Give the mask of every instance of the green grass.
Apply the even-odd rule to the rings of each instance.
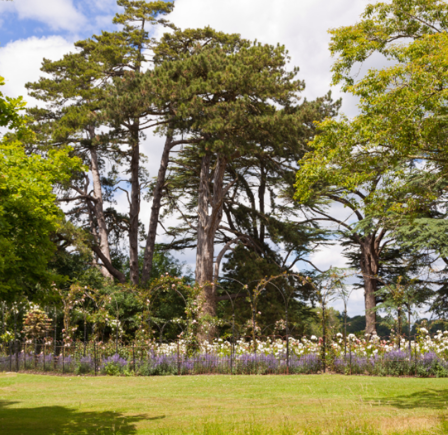
[[[332,434],[343,435],[362,434],[366,435],[389,434],[448,434],[448,424],[444,424],[448,403],[448,379],[388,378],[357,376],[321,375],[299,376],[232,376],[138,377],[65,377],[17,374],[0,374],[0,435],[29,434],[37,435],[66,434],[245,434]]]

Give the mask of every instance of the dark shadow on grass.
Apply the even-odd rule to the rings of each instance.
[[[371,398],[365,399],[373,405],[382,406],[387,405],[402,409],[414,409],[418,408],[437,409],[448,409],[448,389],[440,390],[430,389],[427,389],[407,395],[401,395],[390,398]]]
[[[137,434],[136,423],[143,420],[157,420],[165,418],[164,415],[152,417],[145,415],[126,416],[120,413],[111,411],[105,411],[101,412],[89,411],[84,412],[61,406],[49,406],[30,408],[10,407],[21,403],[12,401],[0,401],[0,434],[11,435],[17,434],[50,435],[57,435],[68,434],[79,435],[83,434],[90,435],[108,435],[112,434],[121,435]]]

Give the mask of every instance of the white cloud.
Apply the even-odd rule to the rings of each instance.
[[[24,85],[28,82],[38,80],[41,75],[40,69],[43,58],[54,60],[60,59],[65,54],[74,50],[73,43],[59,36],[40,37],[33,37],[22,40],[18,40],[9,43],[5,46],[0,48],[0,73],[6,80],[6,86],[1,90],[6,96],[15,97],[22,95],[29,105],[35,105],[36,101],[32,98],[28,97]]]
[[[300,67],[299,77],[306,82],[305,97],[313,99],[326,93],[330,88],[331,75],[330,70],[333,61],[329,54],[328,45],[330,41],[329,29],[355,23],[367,4],[368,0],[281,0],[275,1],[265,0],[176,0],[174,12],[168,18],[181,28],[211,26],[217,30],[233,33],[240,33],[243,37],[271,44],[284,44],[292,57],[291,65]],[[351,98],[344,102],[343,111],[349,115],[356,114],[356,100]],[[333,89],[335,96],[340,96],[339,90]]]
[[[327,246],[313,252],[310,256],[310,261],[318,268],[323,271],[327,270],[331,267],[343,268],[348,266],[346,258],[342,255],[343,247],[338,244],[334,244],[336,245]]]
[[[357,315],[364,315],[365,311],[364,289],[357,289],[353,290],[348,301],[347,306],[347,313],[350,318]],[[342,313],[344,310],[344,305],[342,299],[335,299],[330,305],[337,310]]]
[[[47,25],[53,30],[58,30],[60,29],[74,31],[84,24],[86,20],[84,16],[77,10],[73,4],[72,0],[15,0],[12,2],[0,2],[0,13],[10,12],[17,13],[19,19],[31,19],[39,21]]]

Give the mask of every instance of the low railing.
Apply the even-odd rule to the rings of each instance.
[[[145,376],[156,375],[221,374],[314,374],[330,372],[350,375],[352,374],[426,376],[448,376],[448,363],[447,359],[430,351],[425,353],[417,352],[417,346],[397,348],[377,353],[366,354],[367,346],[361,347],[356,343],[345,348],[345,343],[336,353],[331,343],[324,350],[321,342],[312,343],[308,340],[308,348],[301,347],[300,340],[287,337],[265,337],[266,342],[261,341],[256,344],[248,338],[239,340],[237,344],[228,342],[196,348],[191,347],[184,341],[167,343],[143,342],[125,343],[117,342],[75,341],[68,344],[61,341],[54,342],[49,340],[12,341],[0,345],[0,371],[51,372],[65,374],[109,374],[113,375],[132,374]]]

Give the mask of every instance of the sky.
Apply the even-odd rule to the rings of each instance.
[[[176,0],[174,12],[168,18],[180,28],[189,28],[209,26],[221,31],[240,34],[245,38],[265,43],[285,45],[291,57],[291,66],[300,66],[299,78],[305,81],[306,87],[303,96],[308,99],[319,97],[331,90],[334,97],[343,99],[342,112],[351,117],[356,115],[357,110],[355,98],[341,94],[339,87],[331,87],[331,66],[333,61],[328,48],[330,40],[329,29],[356,23],[369,0],[180,0]],[[43,58],[56,60],[74,49],[73,43],[105,30],[113,30],[112,18],[119,9],[114,0],[0,0],[0,75],[6,78],[6,85],[2,90],[4,94],[13,97],[22,95],[31,107],[37,103],[26,94],[25,83],[37,80],[41,74],[39,70]],[[345,267],[345,261],[338,244],[329,248],[313,253],[311,259],[319,268],[326,269],[330,266]],[[152,176],[156,175],[160,159],[162,138],[149,136],[142,148],[149,159],[147,168]],[[364,314],[363,290],[359,290],[353,293],[349,303],[349,315]],[[149,222],[150,203],[142,203],[141,219],[145,223]],[[339,217],[347,216],[347,211],[340,207],[334,207],[331,212]],[[378,66],[381,61],[375,58],[364,66],[360,73],[372,66]],[[192,252],[179,259],[191,264],[195,260]],[[334,302],[335,308],[342,310],[341,302]],[[123,198],[119,203],[125,212],[126,205]]]

